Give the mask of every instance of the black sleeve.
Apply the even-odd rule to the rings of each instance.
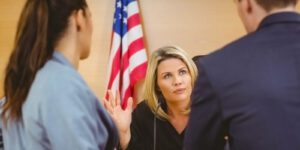
[[[184,150],[193,150],[197,149],[206,150],[223,150],[224,146],[224,129],[222,119],[222,114],[217,94],[214,90],[203,67],[199,67],[201,62],[198,62],[199,76],[194,88],[192,95],[192,106],[189,121],[186,130],[184,142]]]
[[[142,141],[143,140],[138,140],[142,138],[141,135],[141,131],[140,127],[137,122],[135,118],[134,120],[134,117],[133,117],[131,125],[131,138],[127,148],[127,150],[140,150],[144,149],[141,147],[144,145]]]
[[[149,122],[151,117],[151,113],[150,110],[145,102],[144,101],[140,103],[134,111],[132,115],[132,121],[130,129],[131,129],[131,138],[127,148],[127,150],[145,150],[147,146],[146,142],[146,138],[150,136],[151,135],[146,135],[146,131],[149,127]]]

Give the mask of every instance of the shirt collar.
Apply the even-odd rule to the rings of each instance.
[[[278,13],[275,13],[268,16],[263,19],[258,28],[258,30],[259,30],[267,26],[274,24],[280,23],[295,22],[299,22],[300,24],[300,15],[298,13],[294,12],[282,12]]]
[[[54,51],[52,58],[53,60],[61,64],[74,68],[74,67],[66,58],[63,54],[57,51]]]

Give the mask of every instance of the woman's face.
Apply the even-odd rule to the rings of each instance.
[[[176,103],[184,101],[189,101],[192,90],[191,76],[187,67],[186,64],[179,59],[175,58],[171,58],[163,61],[158,65],[157,72],[157,84],[159,89],[167,102],[168,103]]]

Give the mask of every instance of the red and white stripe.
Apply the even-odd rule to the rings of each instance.
[[[108,69],[109,77],[107,89],[113,91],[113,93],[119,89],[121,97],[122,103],[122,107],[126,108],[127,101],[129,97],[133,97],[134,93],[134,87],[137,82],[145,77],[147,66],[147,56],[145,48],[143,39],[143,35],[141,23],[137,1],[133,1],[127,6],[128,16],[127,25],[128,23],[128,31],[122,38],[118,33],[113,32],[111,50],[109,60],[109,65]]]

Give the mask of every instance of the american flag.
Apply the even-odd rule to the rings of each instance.
[[[134,87],[137,82],[145,77],[147,66],[147,56],[146,51],[144,46],[143,35],[140,17],[139,12],[138,2],[135,0],[118,0],[116,1],[114,17],[112,38],[112,42],[108,67],[109,78],[108,83],[107,89],[113,91],[113,92],[119,90],[120,92],[122,104],[122,109],[126,108],[127,101],[129,97],[133,97]],[[106,99],[108,96],[106,93]]]

